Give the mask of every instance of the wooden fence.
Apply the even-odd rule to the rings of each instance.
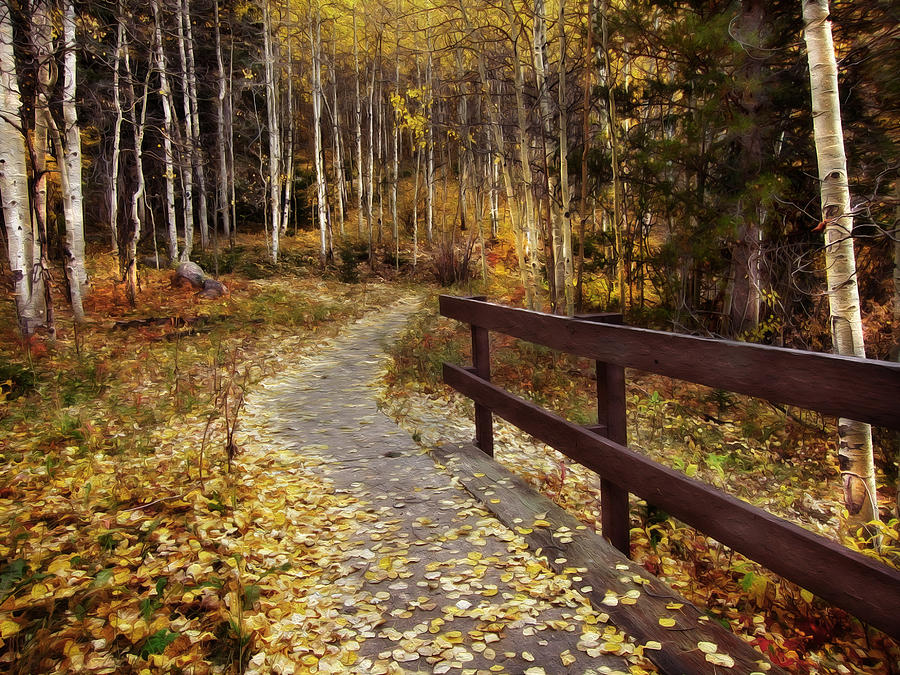
[[[900,572],[653,461],[626,447],[625,367],[633,368],[721,389],[900,430],[900,364],[681,335],[623,326],[620,315],[608,314],[570,318],[492,304],[481,298],[440,297],[440,314],[471,325],[473,366],[467,369],[444,363],[444,382],[475,401],[476,445],[493,455],[492,414],[496,414],[599,474],[601,482],[601,523],[603,536],[627,556],[629,549],[629,492],[635,495],[900,640]],[[588,427],[579,426],[490,383],[489,331],[496,331],[597,362],[598,425]]]

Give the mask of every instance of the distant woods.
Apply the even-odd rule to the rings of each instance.
[[[20,325],[26,335],[52,320],[52,271],[63,263],[68,299],[80,320],[82,298],[90,289],[84,265],[84,234],[117,253],[128,298],[135,302],[139,255],[157,250],[175,262],[228,244],[237,229],[265,231],[271,261],[278,261],[283,238],[297,229],[317,229],[320,263],[331,265],[345,237],[366,243],[369,258],[396,264],[425,255],[472,265],[472,274],[512,274],[526,305],[564,313],[622,308],[634,322],[814,349],[830,349],[824,233],[839,220],[820,209],[804,13],[814,5],[832,14],[852,224],[836,237],[855,244],[856,280],[865,321],[897,324],[900,302],[890,279],[897,248],[898,25],[892,3],[748,0],[729,2],[501,0],[493,4],[396,0],[361,3],[234,3],[227,0],[115,0],[75,3],[70,0],[4,0],[0,6],[0,156],[0,195]],[[868,354],[885,358],[898,340],[888,330],[867,333]]]

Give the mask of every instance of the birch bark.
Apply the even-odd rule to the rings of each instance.
[[[195,173],[197,188],[196,200],[198,209],[197,213],[201,238],[201,248],[207,248],[209,239],[208,196],[207,194],[204,156],[200,133],[200,121],[193,33],[190,0],[182,0],[182,20],[184,24],[188,67],[186,84],[191,106],[190,131],[193,164],[192,168]]]
[[[31,277],[32,252],[29,247],[33,245],[30,223],[30,201],[29,197],[25,139],[21,131],[21,98],[17,79],[13,28],[9,3],[5,1],[0,7],[0,195],[6,232],[9,265],[13,283],[18,322],[21,333],[26,338],[34,332],[34,319]]]
[[[272,24],[269,4],[269,0],[262,0],[263,18],[264,65],[267,113],[269,155],[268,172],[270,199],[270,209],[272,228],[270,254],[273,262],[277,262],[279,253],[281,213],[280,203],[282,194],[281,183],[281,156],[280,141],[281,129],[278,116],[278,94],[275,74],[274,51],[272,33]]]
[[[828,0],[801,0],[810,75],[812,112],[821,194],[822,217],[825,225],[826,280],[828,291],[833,349],[836,354],[865,358],[865,353],[852,234],[853,222],[841,120],[836,57],[833,43]],[[871,426],[841,417],[839,421],[839,462],[843,483],[844,501],[849,513],[852,529],[878,518]]]
[[[167,65],[162,34],[160,13],[158,0],[152,0],[151,4],[154,18],[156,49],[156,60],[160,83],[160,96],[163,110],[164,122],[163,138],[164,164],[165,171],[164,178],[165,185],[166,225],[169,261],[174,261],[178,259],[178,245],[176,223],[175,190],[174,180],[175,176],[173,147],[174,127],[170,100],[171,94],[168,80]]]
[[[118,199],[119,159],[121,144],[121,129],[124,119],[124,114],[121,102],[120,71],[124,41],[124,23],[121,17],[117,17],[117,30],[116,44],[113,62],[113,94],[115,114],[115,120],[113,130],[113,143],[108,194],[110,230],[112,243],[113,253],[118,256],[119,251],[118,242]]]
[[[134,89],[134,81],[130,57],[130,49],[126,32],[123,44],[124,62],[127,77],[126,88],[129,97],[128,104],[129,119],[132,129],[136,181],[134,191],[131,197],[130,214],[130,230],[126,245],[124,264],[126,295],[132,307],[136,305],[136,296],[138,289],[137,266],[137,245],[140,238],[142,226],[141,213],[145,198],[145,179],[143,167],[143,141],[145,133],[149,85],[152,69],[148,66],[140,103],[140,119],[137,113],[138,104]],[[119,0],[119,21],[124,22],[123,0]]]
[[[228,184],[228,166],[225,129],[226,123],[227,83],[222,52],[219,7],[219,0],[214,0],[214,22],[218,88],[216,100],[217,124],[216,130],[217,136],[217,154],[218,164],[217,187],[217,212],[222,219],[224,236],[229,238],[231,229],[230,216],[230,196]],[[218,222],[213,222],[214,229],[218,227]]]
[[[314,147],[314,164],[316,180],[316,190],[318,213],[320,260],[323,268],[327,260],[328,246],[327,238],[328,232],[326,190],[324,171],[322,160],[322,141],[321,128],[322,106],[321,63],[321,17],[318,3],[315,8],[315,15],[310,17],[309,34],[312,58],[312,96]]]
[[[182,87],[182,106],[184,121],[184,142],[180,144],[181,166],[180,174],[182,186],[182,201],[184,224],[184,246],[181,252],[181,261],[188,261],[193,250],[194,220],[194,197],[193,193],[194,161],[195,148],[191,122],[192,116],[192,107],[189,89],[189,79],[186,44],[183,18],[185,2],[181,2],[177,16],[177,24],[178,50],[180,59]]]
[[[72,305],[77,320],[83,320],[82,298],[88,292],[85,262],[85,252],[82,177],[81,131],[78,121],[76,107],[77,62],[75,49],[76,45],[75,9],[73,0],[64,0],[62,20],[64,45],[64,80],[62,94],[62,107],[65,141],[62,172],[66,174],[68,189],[62,189],[63,210],[66,227],[66,269],[69,280]]]
[[[358,42],[356,8],[354,4],[353,11],[353,39],[355,74],[354,82],[355,86],[355,135],[357,162],[357,238],[361,237],[363,226],[363,207],[364,185],[361,108],[360,85],[359,79],[360,75]]]

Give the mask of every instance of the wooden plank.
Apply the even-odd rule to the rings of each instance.
[[[633,563],[602,538],[589,530],[572,516],[535,491],[525,482],[472,446],[444,446],[433,451],[434,456],[455,474],[470,493],[477,498],[502,522],[515,531],[518,526],[530,547],[545,554],[551,567],[559,572],[567,568],[586,568],[575,588],[590,588],[585,594],[598,609],[608,614],[612,623],[642,643],[653,640],[663,645],[661,650],[644,649],[644,654],[664,673],[682,674],[721,673],[726,669],[712,665],[697,647],[699,641],[715,642],[720,653],[726,653],[734,659],[736,667],[728,672],[750,673],[755,671],[782,672],[769,664],[763,656],[739,638],[708,618],[698,609],[641,567]],[[639,593],[634,604],[603,602],[609,592],[615,594],[618,599]],[[574,540],[565,544],[553,536],[562,528],[567,528]],[[676,625],[667,630],[658,623],[661,617],[675,618]],[[683,604],[678,610],[668,610],[665,605],[674,602]],[[539,519],[546,521],[550,526],[532,526]],[[486,491],[492,491],[489,499],[484,496]]]
[[[900,572],[828,540],[660,464],[610,440],[595,434],[456,367],[444,363],[444,381],[465,395],[489,407],[496,414],[599,474],[701,531],[896,638],[900,637]]]
[[[838,417],[845,417],[900,430],[900,364],[674,334],[631,327],[602,324],[448,296],[440,296],[440,310],[442,315],[544,345],[564,352],[753,396],[784,404],[794,405]]]

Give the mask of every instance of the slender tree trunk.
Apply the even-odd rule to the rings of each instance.
[[[0,195],[6,232],[9,265],[12,277],[19,328],[23,337],[28,338],[34,331],[35,318],[33,308],[31,273],[33,239],[30,223],[30,206],[25,139],[21,127],[21,99],[15,66],[13,27],[10,7],[7,0],[0,4],[0,90]]]
[[[265,75],[269,155],[268,172],[270,199],[270,221],[272,225],[270,254],[273,262],[278,262],[280,234],[282,189],[281,188],[281,154],[280,143],[281,129],[278,116],[278,93],[276,79],[275,55],[272,40],[272,24],[268,0],[262,0],[263,12]]]
[[[113,143],[108,193],[109,209],[109,221],[113,252],[117,257],[119,252],[118,239],[118,189],[121,143],[121,130],[124,119],[124,114],[121,102],[120,71],[124,41],[124,22],[117,16],[117,34],[113,65],[113,102],[116,115],[113,130]],[[124,273],[124,268],[119,270]]]
[[[126,246],[123,268],[126,288],[126,296],[133,308],[136,304],[136,297],[138,289],[137,266],[137,249],[142,227],[141,208],[145,198],[145,182],[142,149],[145,130],[150,77],[153,70],[148,66],[140,104],[140,119],[137,114],[138,103],[134,92],[134,80],[131,66],[129,45],[126,37],[123,44],[124,60],[127,78],[126,89],[128,93],[128,108],[133,137],[135,169],[135,188],[131,197],[130,218],[130,230]],[[119,0],[119,22],[124,22],[124,1]]]
[[[339,231],[343,239],[345,235],[345,215],[344,211],[345,195],[345,182],[341,136],[339,109],[337,79],[336,37],[332,35],[332,58],[331,79],[333,96],[332,117],[332,131],[335,196],[338,213]]]
[[[41,324],[44,316],[51,331],[56,331],[51,321],[50,292],[50,270],[48,261],[49,231],[47,227],[48,208],[48,196],[47,187],[49,179],[47,164],[50,149],[48,133],[50,108],[47,102],[48,93],[56,81],[55,57],[53,51],[53,28],[50,15],[50,0],[35,0],[31,6],[31,39],[37,70],[36,102],[34,108],[34,128],[31,145],[33,186],[32,191],[32,259],[30,267],[34,316],[36,323]]]
[[[393,129],[392,139],[393,143],[392,164],[392,183],[391,196],[392,228],[395,262],[395,269],[399,271],[399,235],[398,204],[399,162],[400,122],[397,111],[392,104],[391,109],[392,113],[391,118]],[[398,29],[395,50],[395,75],[394,84],[396,96],[401,96],[400,87],[400,58],[399,54],[400,48],[399,31]],[[399,15],[399,1],[397,9]]]
[[[435,176],[434,157],[434,117],[433,68],[433,59],[430,38],[430,23],[426,33],[428,37],[428,56],[426,66],[426,115],[427,119],[426,128],[426,162],[425,179],[426,185],[425,200],[426,240],[429,246],[433,244],[434,183]]]
[[[579,252],[577,264],[576,298],[575,303],[578,312],[583,311],[583,281],[585,246],[585,226],[588,219],[588,213],[593,211],[588,205],[588,150],[590,146],[591,134],[590,112],[591,106],[591,94],[593,66],[595,58],[593,43],[593,16],[592,11],[595,0],[588,0],[586,15],[586,35],[584,55],[585,62],[582,113],[583,135],[583,144],[581,160],[581,188],[579,222]]]
[[[376,66],[373,59],[371,77],[368,86],[368,134],[369,138],[368,157],[368,180],[367,203],[368,239],[368,250],[370,267],[374,267],[373,224],[374,174],[375,137],[374,132],[374,107]]]
[[[565,284],[565,260],[560,212],[554,200],[557,182],[550,172],[553,150],[547,143],[547,139],[552,137],[552,112],[546,74],[546,48],[547,42],[544,0],[534,0],[534,21],[532,45],[532,52],[536,87],[540,112],[541,144],[543,151],[544,176],[546,192],[546,226],[550,233],[550,253],[548,263],[548,279],[550,283],[551,304],[555,312],[560,312],[564,304]]]
[[[189,81],[184,29],[183,24],[184,0],[182,0],[177,17],[178,50],[180,59],[182,87],[182,107],[184,119],[184,141],[180,144],[181,166],[180,175],[181,175],[184,227],[184,246],[181,252],[181,261],[189,260],[193,249],[194,227],[193,179],[194,171],[194,142],[191,125],[192,112],[188,81]]]
[[[187,61],[187,80],[186,85],[190,100],[191,108],[190,124],[191,154],[197,186],[196,200],[198,209],[197,213],[201,238],[201,246],[204,250],[208,247],[209,237],[208,197],[207,193],[204,156],[200,133],[200,119],[198,101],[193,30],[192,26],[190,0],[182,0],[182,17],[186,39]]]
[[[625,256],[624,246],[626,239],[623,235],[624,199],[620,168],[618,136],[618,120],[614,90],[614,81],[609,43],[608,24],[609,0],[601,0],[601,47],[605,69],[605,82],[607,93],[606,108],[611,159],[611,166],[613,181],[613,227],[615,240],[620,311],[624,314],[626,307]]]
[[[519,50],[519,42],[522,32],[521,23],[510,0],[504,0],[505,11],[512,30],[514,83],[516,102],[518,130],[518,142],[525,200],[523,255],[527,269],[526,296],[529,309],[540,309],[537,293],[537,286],[540,275],[540,264],[538,254],[539,238],[533,192],[533,178],[531,169],[529,149],[530,144],[527,127],[524,78]]]
[[[178,259],[178,247],[176,223],[175,192],[174,180],[175,174],[172,140],[175,134],[172,111],[170,102],[171,94],[168,80],[166,59],[162,35],[161,20],[158,0],[150,0],[154,16],[156,49],[156,59],[160,82],[160,95],[164,118],[163,142],[165,173],[166,205],[166,228],[168,239],[168,252],[170,263]]]
[[[852,234],[853,223],[841,121],[836,58],[832,37],[828,0],[801,0],[805,27],[804,32],[809,62],[815,142],[821,191],[822,218],[825,223],[826,282],[828,290],[833,348],[836,354],[865,358],[865,354]],[[874,460],[870,425],[841,417],[839,421],[839,459],[845,503],[851,517],[851,530],[878,518]]]
[[[216,101],[217,123],[217,154],[218,164],[217,187],[217,215],[222,218],[224,236],[229,238],[231,229],[229,204],[230,198],[228,183],[228,164],[226,144],[226,120],[227,84],[222,52],[219,10],[219,0],[214,0],[214,13],[215,45],[217,65],[218,87]],[[214,228],[218,228],[218,217],[213,224]]]
[[[560,164],[560,206],[559,210],[561,237],[561,260],[557,260],[557,265],[562,267],[561,281],[564,287],[565,312],[569,317],[574,314],[573,262],[569,183],[568,178],[568,153],[566,67],[565,0],[559,0],[559,9],[558,30],[560,46],[559,75],[559,142]]]
[[[77,65],[75,46],[76,42],[76,33],[74,0],[64,0],[62,21],[65,50],[64,61],[64,81],[62,95],[62,110],[65,127],[65,153],[62,168],[67,177],[68,190],[63,190],[63,209],[66,225],[66,267],[69,279],[73,309],[78,320],[83,319],[82,298],[88,293],[85,253],[82,178],[81,132],[77,117],[76,104]]]
[[[355,135],[357,163],[357,238],[361,237],[363,226],[364,173],[363,166],[362,122],[360,88],[360,73],[357,26],[356,5],[353,5],[353,39],[355,74],[354,82],[355,88]]]
[[[291,198],[293,186],[294,156],[294,103],[293,80],[293,41],[289,35],[287,42],[288,46],[287,67],[287,84],[285,124],[286,137],[283,152],[284,197],[282,203],[281,234],[286,234],[291,212]]]
[[[328,228],[326,190],[324,170],[322,156],[323,152],[321,131],[322,117],[321,49],[321,18],[318,4],[316,4],[314,17],[310,16],[309,34],[312,57],[312,97],[313,119],[314,160],[318,214],[318,222],[320,233],[320,262],[324,268],[327,261],[328,247]]]

